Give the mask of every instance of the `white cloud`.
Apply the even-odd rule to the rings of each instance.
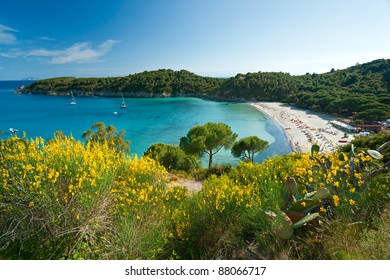
[[[39,38],[40,40],[47,41],[56,41],[56,39],[45,36],[43,36]]]
[[[109,39],[104,42],[99,46],[100,50],[106,52],[110,51],[113,46],[118,43],[120,42],[116,40]]]
[[[18,32],[18,31],[10,27],[0,24],[0,44],[5,44],[7,45],[16,43],[16,36],[10,32]]]
[[[0,57],[11,58],[15,58],[16,56],[11,54],[0,52]]]
[[[48,59],[47,63],[54,64],[79,63],[92,63],[97,62],[106,54],[110,51],[115,44],[119,43],[119,41],[110,39],[105,41],[94,49],[90,42],[82,42],[76,43],[70,47],[65,49],[55,50],[49,50],[44,48],[31,50],[27,51],[21,50],[14,50],[10,52],[6,53],[0,53],[0,57],[16,58],[17,57],[39,57]]]
[[[77,43],[66,49],[62,50],[53,50],[39,49],[30,51],[25,54],[27,56],[46,57],[50,57],[49,63],[54,64],[77,63],[89,63],[98,62],[100,58],[110,51],[114,45],[120,41],[112,40],[107,40],[94,49],[89,42],[83,42]]]
[[[29,51],[21,55],[27,56],[31,56],[46,57],[51,57],[56,55],[56,53],[55,51],[51,51],[43,49],[38,49],[30,51]]]

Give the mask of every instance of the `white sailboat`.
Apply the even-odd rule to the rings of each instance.
[[[76,105],[77,104],[75,98],[74,98],[72,90],[70,92],[71,96],[71,100],[70,104],[72,105]]]
[[[122,93],[122,100],[121,107],[122,109],[126,108],[126,104]]]

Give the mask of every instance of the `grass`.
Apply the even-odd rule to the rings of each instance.
[[[390,241],[390,209],[388,206],[379,217],[376,217],[373,225],[369,227],[363,223],[355,223],[351,222],[347,223],[336,222],[331,224],[323,241],[325,251],[324,253],[332,259],[368,259],[373,260],[377,259],[386,260],[390,258],[390,249],[388,245]]]

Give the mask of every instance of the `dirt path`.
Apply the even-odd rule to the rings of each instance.
[[[180,186],[187,187],[188,190],[190,194],[196,192],[200,191],[202,188],[203,183],[202,181],[198,181],[191,179],[180,178],[174,175],[169,175],[169,179],[170,181],[169,185],[172,186]]]

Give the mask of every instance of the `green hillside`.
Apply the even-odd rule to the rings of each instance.
[[[64,77],[42,80],[38,81],[23,89],[21,93],[31,93],[48,94],[53,91],[61,95],[69,94],[70,89],[75,91],[75,95],[119,96],[122,94],[128,97],[194,96],[205,97],[217,100],[238,101],[250,100],[287,102],[303,108],[340,115],[349,116],[364,120],[382,120],[390,118],[390,60],[380,59],[368,63],[360,64],[341,70],[333,69],[329,72],[321,74],[314,73],[296,76],[280,72],[263,72],[240,74],[230,78],[217,78],[200,76],[185,70],[178,71],[163,69],[152,71],[147,71],[123,77],[101,78],[84,78]]]
[[[25,89],[27,90],[38,91],[57,91],[67,93],[71,90],[90,92],[107,92],[119,94],[122,93],[136,93],[140,92],[161,94],[162,93],[170,94],[191,93],[207,93],[212,92],[222,84],[224,80],[217,78],[203,77],[192,73],[185,70],[175,71],[167,69],[152,71],[147,71],[123,77],[103,78],[85,78],[63,77],[41,80],[34,83]]]

